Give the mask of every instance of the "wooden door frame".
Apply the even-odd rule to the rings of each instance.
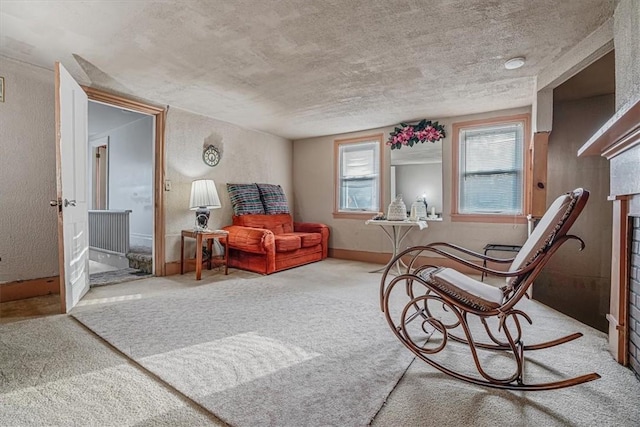
[[[153,259],[155,276],[166,276],[165,261],[165,250],[164,239],[165,231],[163,185],[164,181],[165,145],[165,129],[167,108],[157,106],[134,100],[98,89],[84,86],[81,86],[88,95],[89,100],[95,101],[149,115],[155,116],[155,139],[154,162],[154,250]]]

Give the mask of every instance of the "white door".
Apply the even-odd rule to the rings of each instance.
[[[55,68],[56,90],[56,161],[57,175],[59,262],[62,312],[69,312],[89,289],[89,271],[87,183],[88,99],[84,91],[61,64],[56,61]]]

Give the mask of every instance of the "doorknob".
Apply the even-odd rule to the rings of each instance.
[[[50,206],[54,206],[52,207],[58,206],[62,204],[60,200],[50,200]]]
[[[75,207],[76,205],[76,200],[72,200],[64,199],[64,206],[66,207],[70,206]]]

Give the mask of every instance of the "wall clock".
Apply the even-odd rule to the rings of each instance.
[[[212,167],[217,165],[220,160],[220,154],[218,149],[214,145],[210,145],[204,149],[203,154],[203,160],[207,165]]]

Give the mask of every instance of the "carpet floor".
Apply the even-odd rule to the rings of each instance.
[[[240,426],[271,425],[291,426],[344,425],[368,425],[395,386],[413,358],[390,333],[376,306],[370,302],[340,299],[329,286],[328,292],[309,292],[304,285],[275,285],[259,278],[213,284],[186,291],[172,292],[155,297],[95,308],[73,314],[80,322],[149,371],[229,424]],[[371,276],[369,283],[361,283],[362,290],[376,294],[376,276]]]
[[[65,315],[57,315],[44,318],[22,321],[0,326],[0,426],[114,426],[135,425],[140,426],[215,425],[216,420],[170,388],[160,384],[126,358],[110,350],[103,341],[98,340],[76,321]]]
[[[584,332],[584,338],[551,349],[531,353],[526,370],[528,382],[596,371],[602,379],[567,389],[544,392],[517,392],[489,389],[457,381],[419,361],[410,362],[412,353],[399,346],[378,308],[378,274],[369,274],[372,264],[330,259],[265,277],[232,270],[229,276],[212,274],[197,282],[189,275],[147,279],[111,288],[130,286],[136,300],[105,298],[110,287],[93,288],[85,299],[96,303],[77,307],[73,312],[118,348],[112,346],[68,315],[58,315],[0,324],[0,425],[14,426],[173,426],[282,425],[363,426],[371,420],[372,427],[435,426],[640,426],[640,382],[629,369],[616,363],[608,352],[606,335],[534,301],[522,301],[522,307],[535,321],[525,329],[528,345],[572,332]],[[455,345],[446,355],[447,362],[460,366],[470,361]],[[143,283],[153,293],[140,293]]]
[[[603,378],[576,386],[558,390],[526,392],[490,389],[456,380],[440,372],[419,360],[414,361],[374,421],[373,426],[423,425],[428,426],[487,426],[506,425],[531,426],[640,426],[640,382],[629,369],[616,363],[608,352],[607,335],[534,301],[524,300],[517,306],[532,317],[534,325],[523,325],[523,334],[527,344],[535,344],[576,332],[583,332],[583,337],[556,347],[526,353],[525,382],[530,383],[555,381],[593,372],[600,374]],[[439,362],[469,374],[477,374],[472,367],[471,357],[467,347],[453,344],[436,358]],[[479,352],[483,366],[494,373],[501,372],[506,375],[513,367],[513,362],[492,352]]]

